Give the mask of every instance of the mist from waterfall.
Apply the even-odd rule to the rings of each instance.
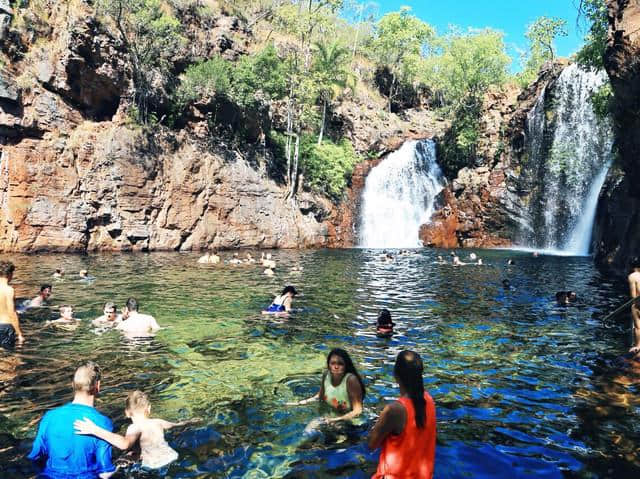
[[[429,221],[434,211],[434,202],[444,185],[444,177],[436,161],[436,151],[435,144],[432,140],[408,141],[398,150],[392,153],[378,165],[371,170],[367,177],[363,194],[359,230],[359,243],[361,247],[376,248],[410,248],[423,246],[418,236],[420,226]]]
[[[573,64],[564,69],[550,91],[545,88],[527,117],[526,126],[528,163],[534,166],[531,195],[528,205],[528,218],[520,233],[520,244],[525,247],[546,250],[569,255],[588,255],[599,191],[605,180],[612,154],[613,134],[610,122],[597,117],[593,109],[590,97],[607,80],[606,73],[586,71]]]

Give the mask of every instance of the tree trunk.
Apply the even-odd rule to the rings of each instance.
[[[327,101],[323,99],[323,107],[322,120],[321,127],[318,139],[317,145],[320,146],[322,142],[325,126],[326,119]]]

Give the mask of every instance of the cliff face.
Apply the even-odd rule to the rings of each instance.
[[[161,126],[152,129],[135,126],[124,108],[131,99],[131,64],[119,42],[92,16],[81,2],[70,10],[58,2],[52,2],[47,25],[31,22],[39,31],[18,32],[10,28],[12,11],[6,0],[0,0],[0,47],[11,61],[0,74],[0,251],[179,250],[221,247],[300,247],[339,246],[353,244],[350,208],[333,204],[324,197],[300,190],[293,200],[274,172],[275,159],[260,139],[270,115],[255,119],[253,140],[238,146],[232,139],[217,136],[207,123],[207,105],[195,105],[185,126],[177,132]],[[427,113],[417,111],[381,118],[376,105],[345,103],[330,118],[351,139],[359,152],[372,151],[382,153],[394,147],[400,137],[411,134],[427,136],[430,123]],[[188,58],[176,58],[176,64],[187,64],[216,52],[232,60],[244,51],[251,34],[240,20],[223,16],[185,32],[192,45]]]
[[[563,62],[545,65],[537,81],[523,91],[513,87],[489,92],[484,98],[480,128],[481,134],[477,151],[476,166],[463,168],[442,193],[442,206],[434,215],[431,222],[421,227],[420,237],[425,245],[439,247],[487,247],[506,246],[512,243],[519,227],[527,213],[525,207],[531,190],[522,182],[523,172],[526,168],[526,135],[525,131],[527,115],[544,89],[552,85],[567,64]],[[438,141],[447,141],[444,136]]]
[[[627,273],[631,258],[640,255],[640,190],[638,186],[640,179],[640,0],[608,0],[609,35],[605,58],[605,66],[610,79],[614,93],[614,116],[616,131],[616,145],[618,153],[618,166],[611,171],[601,194],[597,214],[595,231],[596,251],[596,262],[606,269],[619,274]]]

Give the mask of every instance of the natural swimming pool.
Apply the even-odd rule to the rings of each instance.
[[[278,264],[275,278],[264,278],[259,267],[197,266],[198,254],[1,255],[17,264],[14,284],[18,297],[34,296],[41,282],[53,282],[53,305],[72,303],[79,318],[90,320],[100,315],[104,301],[116,300],[119,310],[128,296],[137,296],[143,313],[152,313],[164,328],[151,340],[133,342],[112,331],[96,336],[88,321],[75,331],[62,331],[43,326],[49,310],[32,311],[22,324],[28,342],[14,353],[0,352],[0,477],[31,477],[34,473],[25,457],[42,413],[71,399],[70,378],[79,361],[93,358],[103,369],[103,389],[96,406],[115,421],[117,430],[127,423],[123,413],[125,392],[138,388],[149,393],[155,415],[171,420],[201,417],[198,425],[167,432],[167,440],[181,454],[165,477],[180,478],[301,478],[370,477],[378,457],[364,446],[365,427],[346,435],[341,431],[316,444],[299,445],[304,426],[319,414],[316,406],[287,407],[283,403],[315,394],[328,350],[337,345],[350,351],[368,387],[364,405],[369,421],[397,391],[392,376],[393,361],[400,349],[416,349],[425,363],[425,384],[438,404],[437,478],[632,477],[640,472],[637,443],[640,436],[638,376],[617,359],[629,345],[629,315],[603,323],[601,318],[628,298],[626,288],[600,275],[589,258],[540,257],[504,251],[478,251],[487,265],[456,267],[433,264],[438,251],[422,250],[388,264],[379,260],[380,251],[357,250],[273,251]],[[304,309],[286,320],[261,316],[259,311],[288,282],[304,294],[293,305]],[[397,333],[391,341],[375,337],[374,327],[377,311],[386,306],[392,313]],[[555,290],[577,290],[578,305],[561,309],[552,301]],[[84,268],[97,278],[94,282],[78,282],[71,275]],[[68,277],[61,282],[50,281],[56,267],[64,267]],[[515,289],[504,291],[500,280],[507,277]],[[131,471],[117,477],[139,477],[144,473]],[[303,273],[290,273],[292,267],[303,265]],[[516,258],[515,266],[506,266],[506,257]]]

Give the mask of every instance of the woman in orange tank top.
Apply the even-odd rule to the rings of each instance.
[[[431,479],[433,474],[435,455],[436,429],[436,414],[434,401],[424,389],[422,376],[423,372],[423,363],[418,353],[405,350],[398,354],[394,368],[394,377],[400,388],[400,398],[384,408],[368,439],[368,446],[373,449],[382,446],[377,472],[373,475],[371,479]]]

